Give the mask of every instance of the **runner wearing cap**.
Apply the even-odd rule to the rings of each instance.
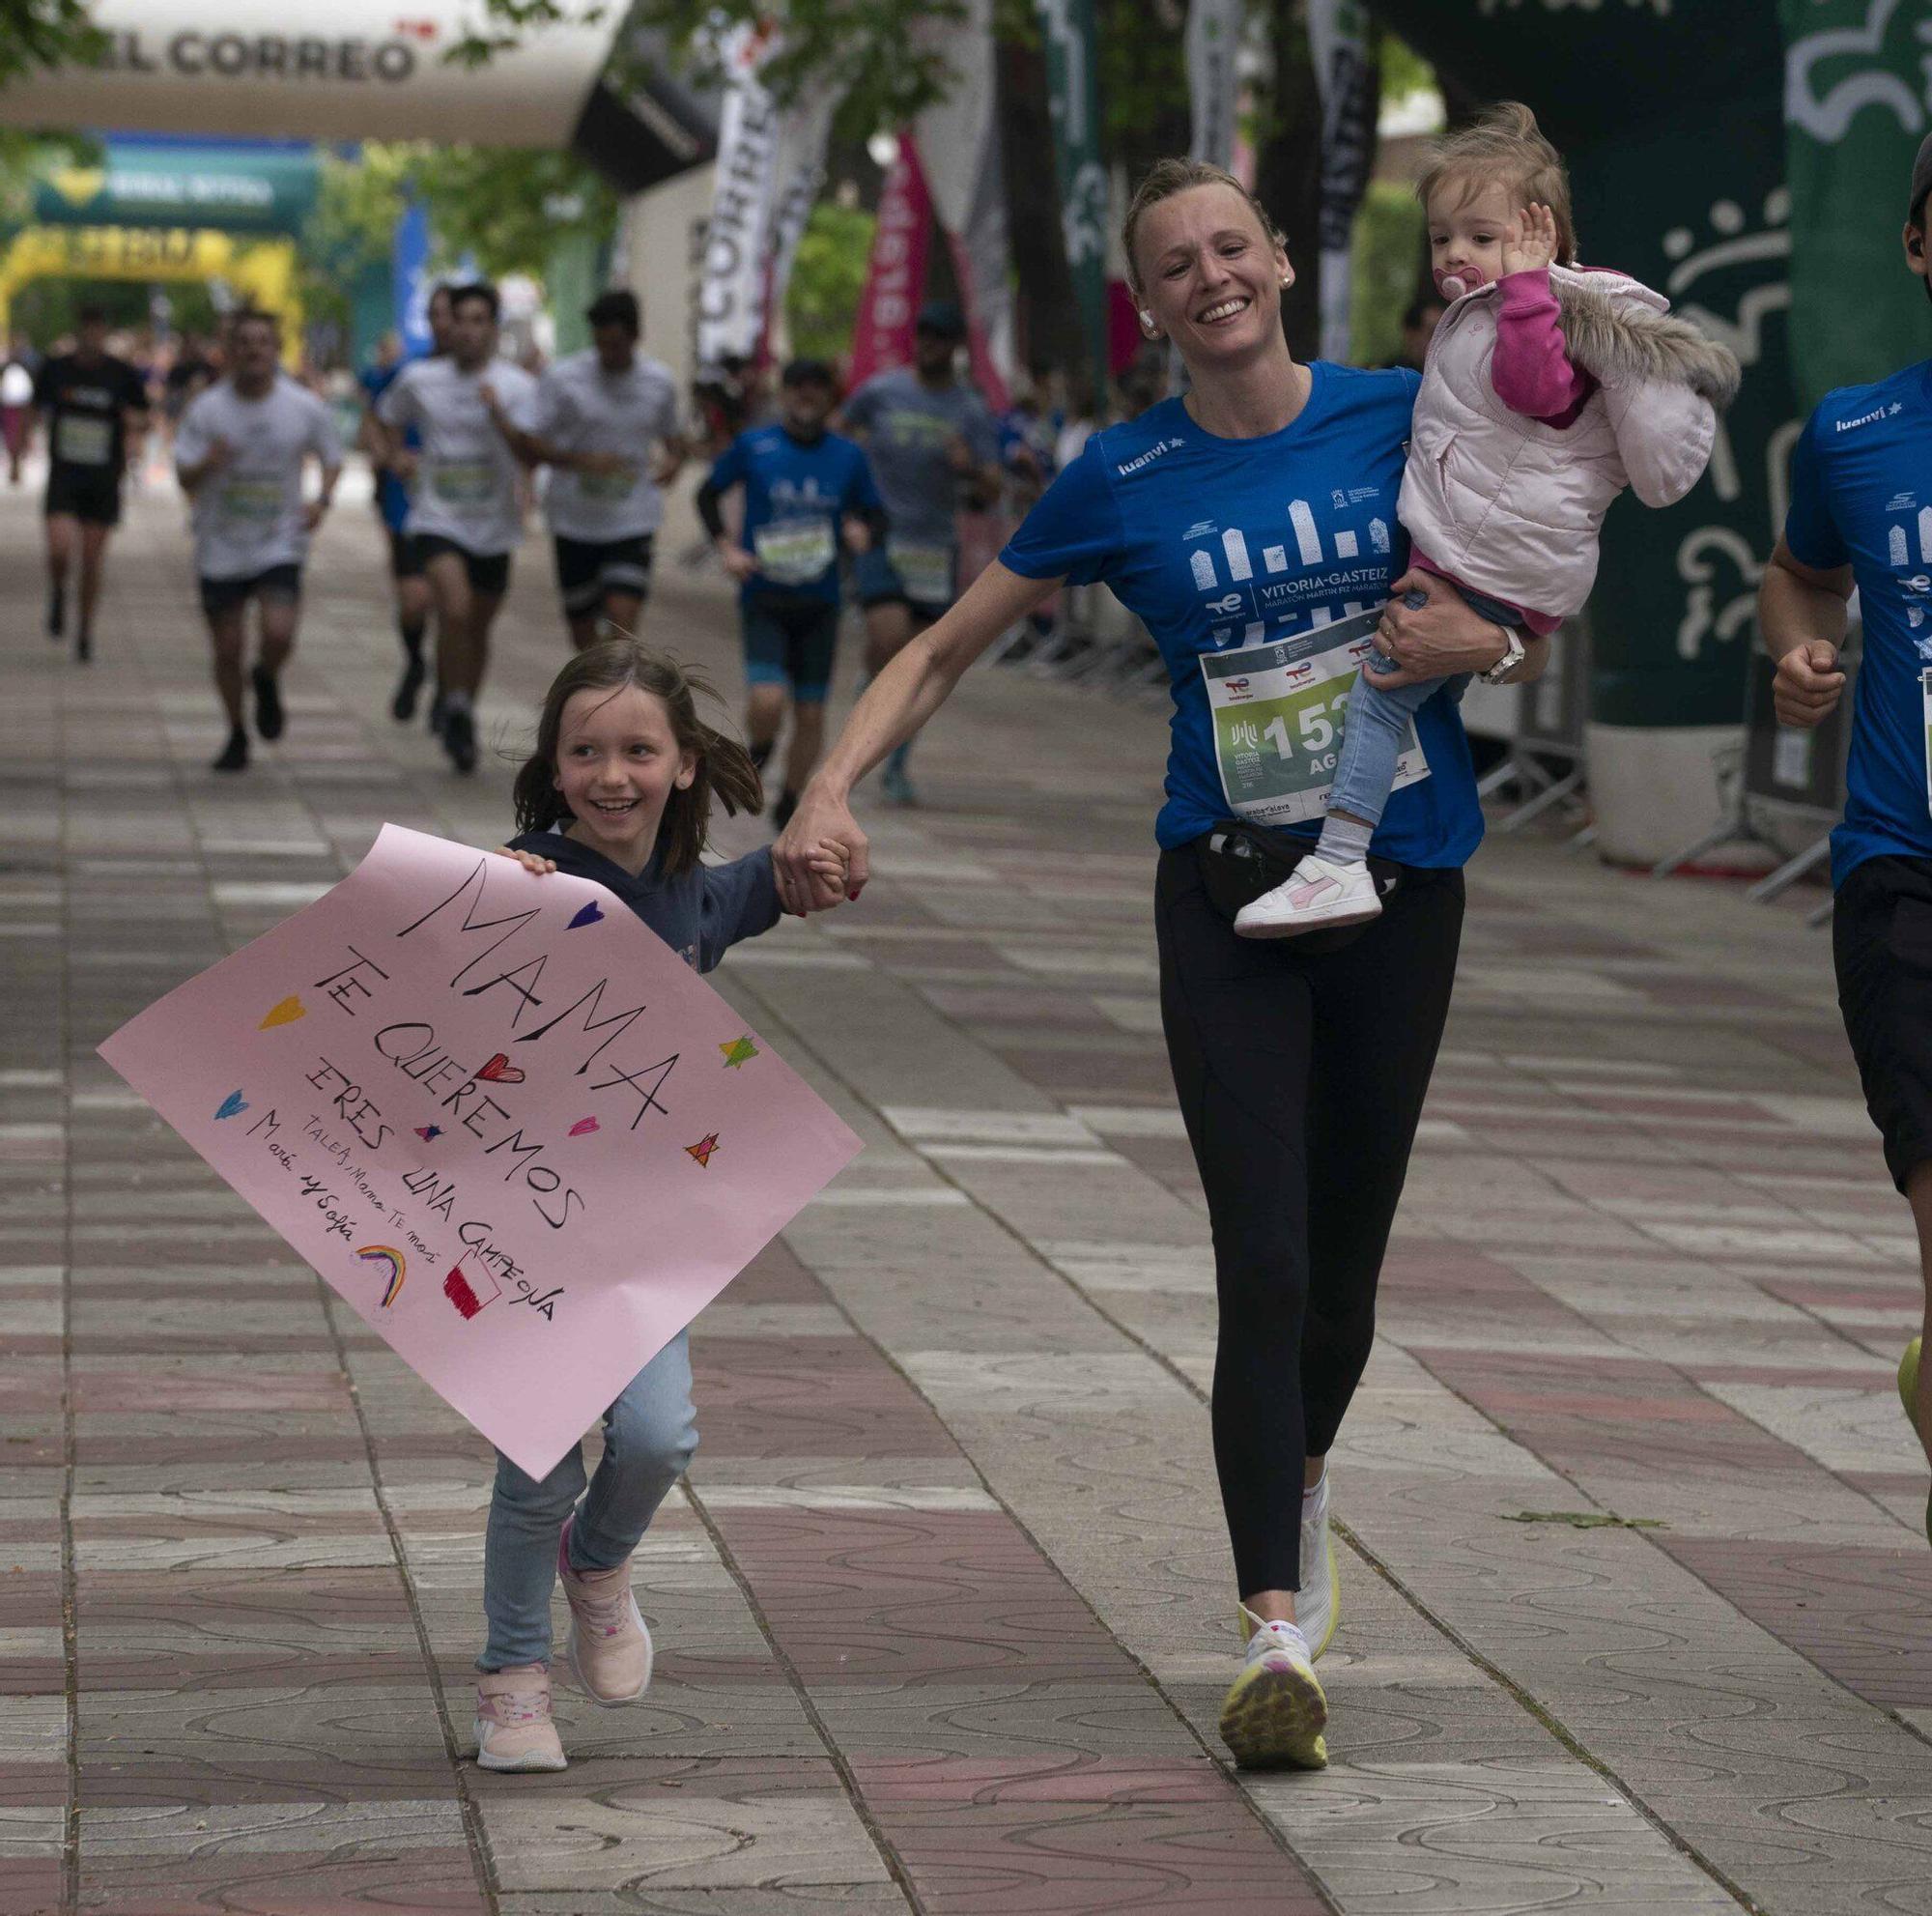
[[[668,367],[637,352],[641,324],[637,297],[625,289],[603,293],[586,311],[594,346],[556,362],[540,379],[535,430],[519,441],[524,457],[553,468],[544,504],[554,544],[557,582],[573,644],[581,650],[596,642],[606,620],[634,637],[649,588],[654,538],[663,517],[662,488],[679,472],[689,452],[679,429],[676,382]]]
[[[727,571],[741,584],[741,618],[749,691],[746,730],[752,757],[761,773],[774,751],[789,701],[793,723],[784,784],[772,816],[782,831],[820,755],[840,608],[839,541],[863,557],[886,539],[886,519],[865,451],[852,441],[825,430],[838,391],[836,374],[823,360],[796,359],[782,373],[780,422],[743,432],[725,449],[697,494],[696,507]],[[737,538],[727,531],[719,501],[733,486],[744,489],[743,526]]]
[[[1852,589],[1860,595],[1864,641],[1853,705],[1844,816],[1833,834],[1833,950],[1841,1011],[1872,1120],[1882,1133],[1887,1165],[1914,1214],[1925,1294],[1924,1324],[1899,1363],[1899,1389],[1921,1446],[1932,1460],[1932,1367],[1918,1361],[1932,1324],[1932,358],[1870,385],[1838,388],[1820,401],[1794,448],[1787,520],[1761,585],[1757,610],[1766,647],[1777,664],[1773,697],[1781,725],[1813,728],[1837,707],[1846,678],[1838,664]],[[1927,258],[1927,200],[1932,191],[1932,135],[1926,136],[1913,167],[1903,243],[1906,269],[1932,289]]]
[[[487,671],[489,637],[508,586],[512,552],[520,537],[518,438],[534,424],[537,382],[520,367],[497,357],[498,303],[495,288],[481,282],[451,289],[451,350],[447,357],[412,361],[382,395],[375,408],[381,459],[410,482],[411,501],[406,530],[417,540],[438,615],[437,665],[443,746],[459,773],[472,773],[477,759],[473,707]],[[409,450],[404,437],[412,425],[421,434],[420,452]]]
[[[854,578],[867,625],[867,672],[876,674],[910,640],[943,615],[956,598],[958,555],[957,514],[962,504],[980,509],[998,498],[1003,481],[998,427],[980,396],[955,376],[955,355],[966,331],[958,307],[937,300],[921,308],[916,324],[915,364],[875,375],[850,396],[839,422],[866,446],[890,524],[885,549],[861,556]],[[917,802],[906,769],[911,740],[895,749],[882,772],[882,788],[895,803]]]
[[[201,603],[213,644],[214,679],[229,724],[228,742],[212,768],[228,773],[245,768],[250,749],[242,713],[247,605],[256,601],[260,627],[258,658],[251,674],[258,735],[272,742],[285,729],[278,677],[295,645],[299,610],[301,570],[311,536],[329,506],[342,465],[342,449],[328,405],[280,370],[280,324],[269,313],[248,309],[235,314],[228,325],[227,376],[189,401],[174,438],[178,478],[190,497]],[[311,456],[321,466],[321,493],[305,503],[302,494],[304,464]]]
[[[107,319],[102,309],[89,305],[79,311],[75,351],[45,359],[36,379],[33,401],[46,422],[50,464],[44,502],[46,556],[49,583],[46,630],[58,642],[66,635],[67,582],[78,547],[79,572],[76,657],[84,663],[91,659],[94,619],[103,577],[106,545],[120,520],[124,475],[138,465],[140,435],[149,420],[145,384],[133,365],[106,352]]]

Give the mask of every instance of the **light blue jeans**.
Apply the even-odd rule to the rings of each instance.
[[[1379,823],[1395,780],[1397,767],[1413,713],[1446,685],[1451,699],[1459,703],[1473,674],[1464,673],[1386,689],[1375,684],[1374,664],[1383,656],[1378,652],[1349,696],[1337,773],[1326,801],[1327,811],[1343,813],[1371,825]]]
[[[635,1551],[665,1497],[685,1471],[697,1444],[687,1334],[681,1331],[638,1374],[604,1414],[604,1451],[587,1490],[581,1443],[540,1482],[499,1453],[488,1523],[484,1565],[484,1604],[489,1635],[476,1668],[486,1672],[549,1660],[552,1652],[551,1602],[561,1530],[575,1509],[569,1560],[576,1571],[613,1568]]]

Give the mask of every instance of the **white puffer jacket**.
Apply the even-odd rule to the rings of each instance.
[[[1715,442],[1716,408],[1728,404],[1740,380],[1736,357],[1686,321],[1670,317],[1663,297],[1622,273],[1553,267],[1549,273],[1571,359],[1601,382],[1575,421],[1561,429],[1513,412],[1495,395],[1491,377],[1500,294],[1494,284],[1480,288],[1451,304],[1431,339],[1397,511],[1416,546],[1435,565],[1478,591],[1559,618],[1583,606],[1597,574],[1601,522],[1613,499],[1628,485],[1649,506],[1670,505],[1689,492],[1705,470]]]

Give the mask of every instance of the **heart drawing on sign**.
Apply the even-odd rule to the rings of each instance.
[[[520,1069],[510,1065],[505,1054],[499,1052],[494,1055],[474,1073],[477,1080],[512,1084],[525,1082],[525,1072]]]
[[[573,917],[565,929],[577,929],[601,921],[604,915],[594,900],[585,903]]]
[[[285,997],[273,1006],[263,1018],[258,1026],[258,1030],[266,1030],[301,1019],[306,1016],[306,1010],[298,996],[292,995]]]
[[[569,1135],[574,1137],[598,1131],[600,1128],[598,1120],[592,1115],[579,1121],[570,1128]]]
[[[224,1099],[214,1114],[217,1120],[224,1120],[238,1115],[249,1108],[240,1090],[231,1093]]]

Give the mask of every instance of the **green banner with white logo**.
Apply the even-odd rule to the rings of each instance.
[[[152,144],[109,141],[99,164],[59,167],[33,182],[32,216],[37,224],[206,229],[236,232],[291,233],[298,231],[317,203],[320,167],[314,151],[235,146]]]
[[[1900,242],[1914,157],[1932,121],[1932,36],[1926,7],[1912,0],[1779,0],[1786,60],[1785,148],[1791,209],[1791,354],[1798,399],[1806,410],[1833,387],[1874,381],[1932,352],[1932,325],[1921,285],[1904,268]]]
[[[1094,0],[1037,0],[1044,43],[1065,251],[1079,306],[1096,393],[1106,392],[1109,370],[1106,279],[1106,233],[1109,211],[1108,176],[1100,156],[1100,115]]]

